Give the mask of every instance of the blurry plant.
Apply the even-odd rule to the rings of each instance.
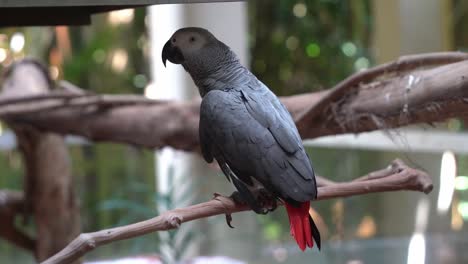
[[[464,0],[453,0],[453,24],[454,48],[457,50],[468,51],[468,2]]]
[[[117,210],[122,211],[118,214],[120,216],[118,221],[115,225],[117,226],[129,224],[134,222],[153,217],[158,214],[155,208],[139,201],[127,199],[124,197],[135,197],[136,194],[143,194],[143,196],[159,196],[153,192],[155,191],[147,185],[143,183],[139,182],[129,182],[127,187],[116,194],[116,198],[113,198],[100,202],[98,208],[101,211],[113,211]],[[155,199],[158,201],[158,198]]]
[[[182,225],[177,229],[164,232],[159,232],[160,240],[160,245],[159,245],[161,257],[164,263],[177,263],[186,257],[190,249],[190,247],[201,234],[197,229],[194,229],[192,223],[187,223]],[[181,177],[186,180],[182,182],[176,180],[174,168],[172,165],[169,169],[168,186],[168,191],[164,194],[156,193],[156,200],[159,208],[163,210],[183,207],[188,205],[192,201],[194,200],[194,194],[193,190],[199,190],[195,188],[193,182],[187,177]]]
[[[346,1],[326,0],[274,1],[261,0],[257,1],[250,1],[249,6],[251,52],[252,56],[251,67],[254,73],[258,76],[272,89],[280,95],[287,95],[321,89],[330,87],[357,70],[369,67],[372,60],[370,56],[371,10],[369,0]]]
[[[100,93],[143,93],[143,89],[146,85],[149,68],[147,60],[148,51],[147,36],[145,22],[146,12],[144,8],[138,8],[134,10],[122,10],[123,14],[116,16],[114,12],[94,16],[92,25],[85,27],[69,27],[69,34],[72,56],[64,56],[62,68],[63,73],[61,77],[81,87]],[[51,55],[57,47],[53,46],[50,51]]]
[[[262,216],[257,217],[258,220],[261,224],[263,228],[263,238],[269,242],[274,241],[278,241],[287,236],[289,233],[285,234],[290,230],[284,229],[285,225],[283,225],[278,216],[277,214],[278,210],[273,213],[270,213],[269,217],[260,217]],[[285,219],[285,216],[280,218]]]
[[[156,216],[157,212],[152,204],[145,203],[139,200],[131,199],[137,197],[154,197],[154,189],[146,184],[141,182],[133,182],[131,181],[121,189],[116,191],[114,198],[101,201],[97,204],[98,213],[117,216],[118,219],[114,226],[121,226],[136,222]],[[140,237],[127,241],[129,250],[125,250],[124,254],[140,254],[146,252],[154,252],[159,242],[158,236],[154,234],[148,236]],[[109,228],[112,226],[107,226],[105,228]]]
[[[181,184],[176,183],[174,175],[174,168],[169,168],[168,189],[166,193],[155,192],[153,188],[143,183],[132,182],[114,198],[100,202],[99,209],[103,211],[119,211],[120,218],[116,225],[118,226],[132,223],[153,217],[160,214],[167,209],[179,208],[188,204],[194,199],[193,191],[194,189],[192,181],[186,181]],[[194,229],[192,223],[187,223],[177,229],[164,232],[159,232],[153,244],[148,246],[148,240],[139,239],[135,239],[134,252],[139,254],[142,248],[147,249],[159,247],[160,256],[164,263],[178,263],[187,256],[191,246],[201,233],[196,229]],[[154,198],[155,203],[150,206],[145,205],[138,201],[126,199],[125,197],[134,197],[136,193],[150,195]]]

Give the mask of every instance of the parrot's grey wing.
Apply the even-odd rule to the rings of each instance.
[[[241,164],[247,160],[246,155],[242,152],[248,152],[250,150],[254,153],[251,142],[248,138],[249,133],[254,136],[249,125],[249,120],[243,120],[242,115],[246,113],[240,97],[233,96],[232,94],[217,90],[213,90],[204,96],[200,108],[200,124],[199,128],[201,148],[204,157],[209,163],[215,157],[227,178],[232,178],[231,171],[244,182],[251,185],[252,181],[249,175],[239,166],[232,166],[232,164]],[[223,163],[230,165],[225,167]]]
[[[248,92],[243,92],[243,97],[248,111],[254,118],[271,132],[274,138],[281,147],[288,155],[288,161],[295,170],[306,180],[311,179],[315,181],[314,173],[308,157],[303,148],[302,141],[292,118],[290,114],[284,106],[274,94],[266,88],[259,91]]]
[[[306,201],[316,198],[316,187],[312,168],[298,136],[295,127],[288,129],[288,123],[282,125],[281,115],[273,104],[267,104],[262,108],[258,108],[253,101],[239,91],[222,92],[214,90],[205,95],[202,102],[200,128],[206,143],[212,156],[219,162],[224,161],[238,178],[247,185],[254,186],[251,176],[276,195],[284,199],[296,201]],[[258,104],[271,98],[256,98]]]
[[[262,89],[261,91],[249,92],[242,92],[243,97],[247,108],[250,114],[261,124],[266,128],[268,128],[285,152],[294,153],[303,146],[297,135],[297,130],[287,110],[283,107],[281,103],[275,105],[276,96],[267,89]]]
[[[215,157],[221,169],[226,178],[233,183],[244,201],[248,203],[255,212],[259,213],[263,210],[256,200],[253,194],[247,185],[253,185],[249,172],[242,169],[240,164],[245,164],[246,153],[242,153],[246,148],[246,141],[238,137],[236,131],[242,133],[237,128],[242,127],[243,121],[237,117],[242,116],[242,110],[243,106],[241,100],[224,92],[218,91],[212,91],[207,94],[203,98],[200,110],[200,124],[199,128],[201,148],[204,158],[210,163]]]

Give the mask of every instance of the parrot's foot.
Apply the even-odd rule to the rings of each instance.
[[[277,207],[277,199],[269,192],[262,188],[257,190],[252,193],[256,199],[252,202],[244,198],[240,192],[236,191],[231,194],[230,198],[234,200],[236,203],[244,205],[249,205],[253,211],[254,211],[258,214],[266,214],[269,212],[274,211]]]
[[[247,203],[248,202],[244,199],[243,199],[241,195],[238,191],[234,191],[229,197],[237,204],[246,205]]]
[[[264,214],[274,211],[277,207],[277,199],[272,194],[265,189],[262,188],[257,191],[257,200],[263,210],[266,211]]]

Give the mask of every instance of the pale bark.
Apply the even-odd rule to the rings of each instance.
[[[163,231],[177,228],[183,223],[212,216],[224,214],[228,216],[233,213],[249,210],[248,206],[236,203],[230,198],[215,194],[215,197],[210,201],[183,208],[176,209],[165,212],[161,215],[144,221],[125,226],[107,229],[91,233],[83,233],[70,243],[67,247],[51,258],[41,264],[65,264],[75,260],[98,247],[112,242],[139,236],[157,231]],[[359,178],[355,181],[344,183],[337,183],[329,184],[318,188],[318,200],[330,199],[340,197],[345,197],[379,192],[409,190],[429,193],[433,187],[430,177],[424,172],[407,167],[401,160],[395,160],[388,168],[378,171],[379,177],[375,179],[371,177],[368,179]]]

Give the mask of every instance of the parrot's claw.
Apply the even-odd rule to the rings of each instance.
[[[244,198],[240,192],[236,191],[230,195],[231,200],[232,198],[236,204],[245,205],[249,205],[253,211],[257,213],[258,214],[266,214],[265,210],[258,204],[256,200],[252,203],[250,203]]]
[[[232,219],[232,215],[230,214],[225,214],[226,220],[227,225],[231,228],[235,228],[231,225]]]

